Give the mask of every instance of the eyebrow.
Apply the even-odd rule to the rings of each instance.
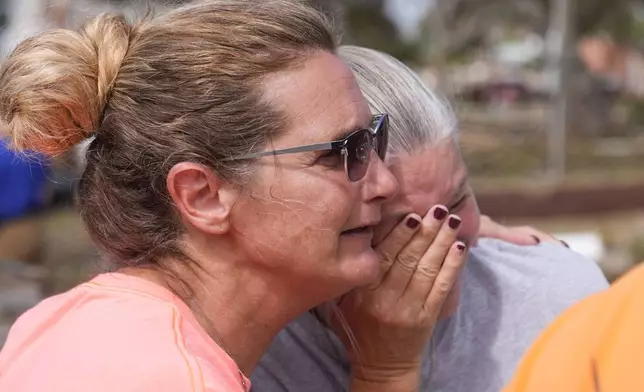
[[[341,127],[335,135],[330,141],[336,141],[341,140],[349,136],[355,132],[362,129],[366,129],[372,126],[373,122],[373,120],[372,122],[373,116],[369,119],[368,125],[364,126],[353,125],[349,126]]]

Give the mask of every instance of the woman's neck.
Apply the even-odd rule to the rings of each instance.
[[[200,325],[215,342],[230,355],[245,375],[250,374],[277,333],[295,317],[313,305],[292,300],[299,297],[288,289],[288,283],[283,280],[278,281],[265,272],[242,268],[243,263],[209,262],[204,269],[199,263],[187,262],[183,260],[171,260],[163,263],[163,269],[146,269],[128,268],[122,272],[152,281],[167,288],[181,298],[192,311]]]

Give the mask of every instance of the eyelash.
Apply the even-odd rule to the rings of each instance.
[[[463,205],[469,196],[469,194],[465,194],[467,195],[464,195],[456,202],[449,208],[450,211],[457,210]]]
[[[316,159],[316,163],[322,164],[326,166],[337,166],[341,164],[342,160],[341,161],[342,156],[341,152],[336,150],[329,150],[329,151],[321,155]],[[335,161],[331,162],[327,162],[325,165],[325,161],[332,160],[331,159]]]

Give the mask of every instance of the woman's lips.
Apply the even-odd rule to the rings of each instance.
[[[342,232],[341,235],[352,236],[372,236],[373,234],[373,226],[363,226],[348,230]]]

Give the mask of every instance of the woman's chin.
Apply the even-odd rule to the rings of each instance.
[[[351,286],[350,289],[363,286],[368,285],[376,281],[378,277],[380,269],[380,260],[378,255],[371,247],[359,253],[344,259],[342,268],[342,272]]]

